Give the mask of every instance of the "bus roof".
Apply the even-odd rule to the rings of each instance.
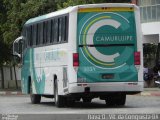
[[[68,7],[68,8],[57,11],[53,12],[40,16],[33,18],[29,19],[25,24],[26,25],[31,24],[35,22],[42,21],[46,19],[52,18],[52,17],[60,15],[69,13],[73,7]]]
[[[102,4],[87,4],[83,5],[71,6],[67,8],[53,12],[40,16],[33,18],[29,19],[25,24],[25,25],[32,24],[32,23],[41,21],[57,16],[69,13],[72,11],[76,10],[80,8],[87,8],[102,7],[135,7],[135,6],[134,4],[120,3],[104,3]]]

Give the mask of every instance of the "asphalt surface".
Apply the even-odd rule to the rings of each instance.
[[[92,103],[83,103],[82,101],[78,102],[71,107],[58,108],[55,106],[54,99],[42,98],[41,103],[39,104],[31,104],[29,95],[24,95],[19,91],[13,91],[15,92],[9,91],[1,91],[0,100],[0,120],[120,120],[145,120],[149,119],[160,120],[160,99],[159,92],[160,94],[160,89],[154,88],[147,88],[141,94],[131,95],[127,95],[127,97],[125,106],[106,106],[105,101],[97,99],[93,99]],[[145,118],[143,119],[140,118]]]

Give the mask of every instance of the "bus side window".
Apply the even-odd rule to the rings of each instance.
[[[64,41],[66,41],[67,43],[68,39],[68,29],[69,21],[69,17],[67,16],[65,16],[65,35],[64,33],[65,37],[64,35]]]
[[[27,43],[26,45],[27,41],[27,28],[25,28],[25,32],[23,45],[23,49],[24,51],[27,47]]]
[[[45,45],[47,42],[47,37],[48,33],[47,35],[48,29],[48,21],[46,21],[45,24],[45,32],[44,36],[45,40]]]
[[[29,41],[30,37],[30,27],[27,27],[27,48],[30,44],[30,39]]]
[[[55,30],[54,32],[55,24],[55,19],[54,19],[52,20],[51,21],[51,38],[50,43],[53,43],[54,42],[54,38],[55,32],[54,34]]]
[[[40,45],[43,44],[43,22],[41,22],[40,25]]]
[[[35,45],[39,45],[40,43],[40,24],[38,22],[37,27],[37,35],[36,33],[37,37],[37,44]]]
[[[43,23],[43,44],[45,44],[46,40],[46,25],[44,21]]]
[[[33,45],[32,36],[32,26],[29,26],[28,29],[28,46],[32,46]]]
[[[28,45],[29,41],[28,38],[29,40],[29,28],[27,26],[26,30],[27,28],[26,33],[26,47],[28,47],[29,43]]]
[[[25,50],[26,46],[26,39],[27,31],[26,27],[24,27],[22,32],[23,40],[23,46],[22,44],[23,52]]]
[[[38,34],[38,30],[39,32],[38,28],[38,24],[35,25],[36,29],[36,35],[35,33],[36,39],[36,47],[39,43],[39,40],[38,37],[39,39]]]
[[[58,35],[59,37],[58,33],[59,35],[58,30],[59,30],[58,27],[59,29],[58,22],[58,18],[55,19],[54,31],[55,35],[54,33],[54,41],[56,44],[59,40],[57,39],[59,38]]]
[[[62,41],[65,41],[65,31],[66,27],[65,20],[65,16],[63,16],[62,21],[62,28],[61,32],[62,36]]]
[[[32,41],[33,39],[33,46],[36,46],[37,44],[37,25],[35,25],[37,24],[33,25],[33,34],[32,39],[33,37]]]
[[[68,16],[63,16],[62,23],[62,40],[63,42],[67,42],[68,32]]]
[[[51,31],[52,33],[51,28],[51,20],[49,20],[47,26],[47,44],[49,44],[51,39]]]
[[[62,40],[62,17],[61,17],[57,20],[59,21],[58,24],[59,25],[58,30],[59,35],[58,38],[58,42],[61,42]]]
[[[31,31],[30,35],[31,33],[30,40],[30,46],[33,46],[33,26],[32,24],[30,30],[31,28],[30,32]]]

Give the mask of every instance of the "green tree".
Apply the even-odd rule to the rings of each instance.
[[[50,13],[48,12],[52,12],[58,9],[56,4],[60,2],[55,2],[55,0],[11,0],[3,0],[3,4],[6,6],[7,12],[7,19],[4,25],[3,26],[3,37],[4,41],[8,44],[12,44],[13,40],[19,36],[21,34],[22,28],[24,24],[28,19],[45,14]]]
[[[0,1],[0,66],[1,80],[2,80],[1,83],[2,88],[4,88],[4,81],[3,70],[3,66],[9,59],[9,55],[7,55],[9,52],[8,45],[4,43],[3,36],[3,29],[2,31],[3,27],[4,22],[5,24],[6,18],[6,10],[4,6],[3,1]]]
[[[15,39],[21,34],[22,28],[25,22],[30,18],[38,16],[52,11],[56,10],[56,5],[54,1],[54,0],[13,0],[1,0],[0,3],[0,18],[3,18],[1,19],[0,20],[0,71],[2,75],[2,88],[4,88],[4,82],[3,69],[3,65],[7,65],[5,64],[11,65],[15,65],[13,61],[11,60],[12,54],[12,44]]]

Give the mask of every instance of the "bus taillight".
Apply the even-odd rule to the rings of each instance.
[[[74,67],[78,67],[79,65],[79,54],[77,53],[73,53],[73,65]]]
[[[136,65],[140,65],[141,64],[140,57],[140,52],[134,52],[134,64]]]

